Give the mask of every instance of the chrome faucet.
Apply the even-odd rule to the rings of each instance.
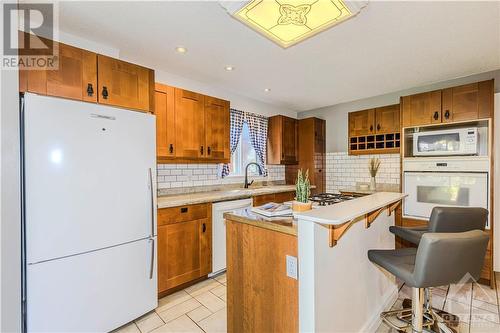
[[[262,174],[262,169],[260,165],[254,162],[250,162],[252,163],[248,163],[245,168],[245,173],[244,188],[248,188],[254,181],[253,179],[249,184],[248,179],[248,167],[251,165],[255,165],[258,167],[259,173],[261,176]]]

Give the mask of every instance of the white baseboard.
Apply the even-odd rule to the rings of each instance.
[[[372,333],[376,332],[381,323],[380,313],[381,313],[390,309],[396,301],[398,297],[398,290],[397,286],[388,292],[384,297],[384,301],[380,307],[374,312],[372,317],[363,327],[359,332],[362,333]]]

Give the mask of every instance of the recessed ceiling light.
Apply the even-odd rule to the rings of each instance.
[[[264,90],[265,92],[269,92],[272,90],[269,88],[265,88]]]
[[[176,52],[183,54],[187,52],[187,49],[185,47],[179,46],[175,48]]]
[[[315,1],[311,0],[291,1],[288,2],[278,1],[247,0],[243,1],[233,2],[221,5],[233,16],[251,28],[262,34],[284,48],[288,47],[331,27],[336,24],[358,14],[363,7],[367,5],[368,0],[350,1],[343,0]]]
[[[233,71],[235,68],[232,66],[228,66],[230,65],[226,66],[225,65],[225,70],[228,71]]]

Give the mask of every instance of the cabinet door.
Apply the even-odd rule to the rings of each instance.
[[[205,141],[204,101],[204,96],[200,94],[177,88],[175,88],[175,111],[176,147],[177,145],[176,157],[189,158],[198,158],[205,157],[206,152]]]
[[[47,81],[46,85],[47,95],[53,96],[62,97],[91,102],[97,102],[97,54],[67,45],[59,43],[58,70],[51,70],[47,71]]]
[[[97,55],[91,52],[64,44],[50,41],[58,54],[55,58],[56,70],[23,70],[20,67],[20,90],[39,94],[92,102],[97,102]],[[26,38],[30,38],[34,44],[36,36],[31,35]],[[49,40],[42,39],[45,43]],[[24,37],[24,34],[19,35]]]
[[[286,117],[282,117],[282,143],[281,141],[282,149],[282,159],[284,164],[297,164],[297,138],[297,120],[292,118]]]
[[[367,135],[374,134],[375,132],[374,128],[375,116],[375,109],[370,109],[366,110],[354,112],[350,112],[348,116],[349,121],[349,136],[351,137]]]
[[[158,292],[160,293],[172,288],[200,277],[206,275],[211,268],[211,261],[207,263],[206,258],[211,256],[209,244],[211,240],[208,235],[211,231],[207,219],[196,220],[164,225],[158,227]]]
[[[175,155],[175,120],[174,97],[174,88],[169,86],[156,83],[155,88],[155,109],[154,113],[156,116],[156,129],[157,131],[156,136],[157,140],[156,144],[157,150],[157,155],[158,159],[165,158],[173,158]]]
[[[153,88],[154,90],[154,75],[153,71],[144,67],[122,61],[102,55],[98,55],[98,99],[99,103],[144,111],[153,111],[154,97]]]
[[[441,90],[402,97],[402,108],[403,126],[407,127],[425,125],[437,123],[441,123]]]
[[[209,159],[229,159],[229,139],[230,133],[229,106],[229,102],[227,101],[207,96],[205,96],[205,104],[204,108],[205,116],[206,150],[206,157]]]
[[[399,104],[395,104],[397,105],[393,105],[377,108],[375,109],[376,129],[376,133],[378,134],[393,133],[400,132],[400,108]]]
[[[443,113],[442,118],[444,122],[453,122],[478,119],[491,117],[493,106],[492,100],[493,98],[493,80],[488,81],[479,82],[446,89],[442,91]]]

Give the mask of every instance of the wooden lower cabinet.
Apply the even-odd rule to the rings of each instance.
[[[291,191],[287,192],[283,192],[279,193],[267,194],[255,196],[253,198],[253,206],[259,206],[270,202],[281,203],[288,201],[294,200],[295,196],[295,191]]]
[[[298,257],[297,237],[291,235],[228,220],[226,222],[227,240],[227,331],[231,333],[258,332],[298,332],[298,280],[288,277],[286,271],[286,255]]]
[[[174,288],[207,275],[212,271],[212,239],[211,204],[198,204],[179,207],[167,208],[158,210],[158,292],[160,296],[167,294]]]

